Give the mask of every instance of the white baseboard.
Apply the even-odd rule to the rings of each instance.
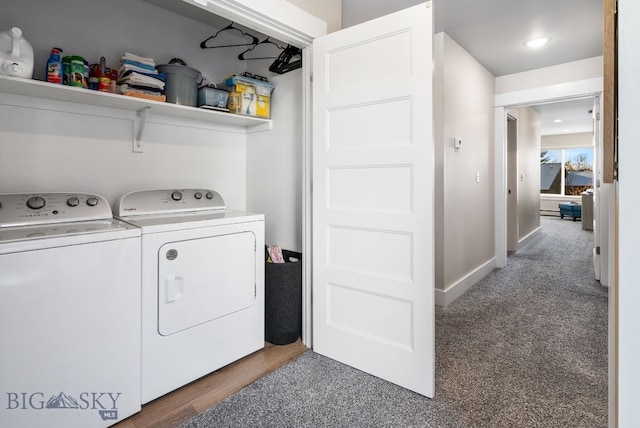
[[[446,306],[451,303],[497,267],[497,262],[495,257],[494,257],[468,274],[464,277],[444,290],[435,289],[435,304],[438,306]]]
[[[523,248],[541,234],[541,227],[538,227],[533,231],[523,238],[519,240],[518,245],[518,250],[522,249]]]

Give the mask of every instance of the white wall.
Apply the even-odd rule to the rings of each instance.
[[[273,118],[273,130],[268,133],[261,132],[249,135],[247,147],[247,210],[265,214],[267,224],[265,241],[267,245],[278,245],[285,249],[302,252],[302,140],[302,70],[296,70],[285,75],[273,77],[270,81],[276,85],[272,114]]]
[[[342,28],[342,0],[324,0],[320,1],[314,0],[287,0],[288,2],[293,4],[319,18],[323,20],[327,23],[327,33],[335,32]]]
[[[589,132],[585,133],[564,134],[556,135],[546,135],[541,137],[541,150],[550,149],[562,148],[581,147],[593,147],[593,133]]]
[[[213,130],[207,125],[173,121],[167,125],[152,112],[144,136],[144,154],[133,153],[131,147],[133,120],[125,114],[114,110],[112,117],[104,117],[100,109],[79,105],[77,113],[62,113],[44,109],[28,109],[17,106],[21,98],[3,95],[0,100],[0,192],[81,190],[103,194],[112,204],[123,193],[136,189],[166,187],[209,187],[221,192],[229,207],[244,210],[246,203],[246,140],[245,135],[223,129]],[[242,69],[245,65],[234,59],[238,52],[202,51],[199,47],[200,41],[212,34],[212,27],[174,15],[143,2],[127,0],[115,0],[106,7],[82,0],[63,0],[56,2],[35,0],[30,2],[14,2],[0,13],[0,29],[19,26],[34,47],[36,76],[42,78],[46,59],[52,46],[62,47],[68,54],[77,53],[95,62],[101,54],[106,56],[110,65],[116,63],[125,51],[153,57],[159,64],[177,55],[213,79]]]
[[[509,75],[500,76],[496,78],[496,94],[501,94],[511,92],[537,88],[545,86],[603,77],[602,76],[603,64],[603,56],[591,58],[577,61]]]
[[[396,0],[392,1],[384,0],[342,0],[342,27],[345,28],[385,15],[414,6],[422,3],[426,0]]]
[[[518,240],[520,244],[540,227],[539,213],[540,209],[540,148],[541,142],[539,114],[531,107],[522,107],[518,109],[518,127],[517,180],[518,189],[517,193],[518,201]]]
[[[149,123],[144,134],[144,154],[132,153],[132,120],[105,117],[94,115],[95,109],[87,107],[82,114],[54,112],[42,109],[15,107],[13,101],[20,101],[20,97],[3,96],[0,103],[0,192],[86,191],[101,194],[112,204],[123,194],[136,189],[198,187],[213,188],[222,194],[228,206],[242,210],[245,206],[245,139],[243,135],[224,133],[189,127]]]
[[[618,68],[619,84],[619,158],[618,225],[618,305],[618,406],[619,424],[621,428],[634,427],[638,425],[638,402],[640,402],[640,364],[640,336],[637,332],[640,328],[640,288],[637,283],[640,276],[640,265],[637,259],[637,250],[640,239],[640,230],[637,225],[637,218],[640,211],[640,200],[637,196],[640,173],[637,160],[640,159],[640,145],[637,140],[640,133],[640,97],[640,58],[637,53],[640,45],[640,1],[620,0],[618,4],[619,42],[619,64]]]
[[[494,258],[494,155],[493,151],[494,131],[493,97],[494,93],[494,77],[452,39],[443,32],[434,37],[435,51],[435,118],[434,129],[436,144],[436,287],[456,297],[478,279],[469,277],[481,271]],[[462,148],[455,150],[453,146],[454,137],[462,139]],[[452,298],[447,298],[445,304],[450,302]]]

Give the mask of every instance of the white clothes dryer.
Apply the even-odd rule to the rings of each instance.
[[[141,247],[140,230],[113,218],[110,206],[105,199],[97,195],[84,193],[41,193],[37,194],[0,194],[0,427],[104,427],[112,425],[140,410],[140,253]]]
[[[140,228],[142,235],[142,403],[148,402],[264,347],[264,215],[227,210],[221,196],[214,191],[203,189],[182,189],[178,190],[147,190],[128,193],[121,198],[115,212],[118,218]]]

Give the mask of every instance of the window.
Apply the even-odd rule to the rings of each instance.
[[[580,196],[581,193],[589,189],[593,189],[594,180],[593,171],[593,155],[594,151],[592,147],[580,147],[580,148],[546,150],[541,151],[540,161],[541,165],[541,184],[540,188],[541,194],[547,194],[569,196]]]

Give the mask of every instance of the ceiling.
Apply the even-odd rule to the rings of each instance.
[[[593,126],[592,111],[594,102],[594,98],[581,99],[543,104],[532,107],[540,114],[541,122],[541,136],[580,133],[589,133],[593,131]],[[556,121],[561,120],[561,122]]]
[[[602,32],[603,28],[603,0],[434,0],[435,22],[435,33],[444,31],[490,71],[494,76],[500,76],[598,56],[603,54]],[[523,45],[525,41],[538,36],[552,37],[550,43],[542,49],[530,49]]]
[[[467,51],[496,77],[603,55],[602,35],[603,25],[603,0],[434,0],[434,28],[435,34],[444,31]],[[347,27],[424,2],[424,0],[342,0],[342,26]],[[524,46],[524,41],[544,35],[552,38],[549,44],[542,49],[531,49]]]

